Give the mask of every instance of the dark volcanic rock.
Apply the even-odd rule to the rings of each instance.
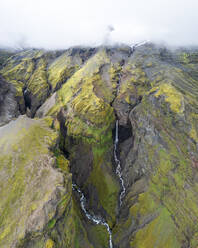
[[[13,118],[18,116],[19,115],[18,106],[15,95],[15,91],[13,86],[7,82],[0,76],[0,126],[1,126],[7,123]]]

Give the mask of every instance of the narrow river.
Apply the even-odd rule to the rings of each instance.
[[[112,232],[108,224],[102,217],[94,215],[95,214],[90,214],[86,208],[86,199],[84,194],[83,193],[76,184],[72,184],[72,189],[76,191],[79,195],[81,208],[88,219],[97,225],[101,225],[105,226],[107,231],[109,235],[109,248],[113,248],[112,236]],[[121,162],[120,161],[118,158],[118,154],[119,136],[119,122],[117,118],[116,123],[116,125],[114,145],[114,158],[116,165],[116,173],[120,181],[121,187],[121,191],[119,197],[119,202],[121,208],[122,203],[126,193],[126,189],[124,184],[124,180],[122,176]],[[132,45],[131,44],[132,53],[134,52],[136,47],[140,46],[145,44],[147,42],[144,42]],[[118,96],[119,92],[120,85],[121,79],[121,74],[119,74],[119,79],[117,85],[117,92],[116,96]]]
[[[81,209],[82,209],[88,219],[94,223],[94,224],[101,225],[105,226],[109,235],[109,248],[113,248],[112,237],[112,233],[110,228],[108,224],[102,217],[96,216],[92,214],[89,213],[86,208],[86,199],[83,193],[78,187],[76,184],[72,184],[73,191],[74,190],[79,193],[80,199]]]

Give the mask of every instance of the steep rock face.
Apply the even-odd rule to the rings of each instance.
[[[71,161],[71,170],[73,174],[73,179],[79,186],[83,188],[89,199],[89,207],[97,212],[101,212],[105,215],[109,216],[110,220],[114,219],[116,209],[118,192],[118,185],[113,175],[111,159],[112,149],[112,130],[115,119],[113,109],[110,104],[114,97],[113,93],[116,89],[116,84],[111,84],[109,71],[112,67],[108,56],[105,50],[101,50],[85,64],[83,68],[76,72],[63,86],[61,90],[57,92],[56,101],[55,105],[46,113],[55,117],[60,110],[62,124],[66,131],[66,137],[64,141],[63,148],[70,154],[69,157]],[[79,167],[79,158],[83,164]],[[102,79],[106,76],[106,82]],[[100,98],[95,92],[101,95]],[[100,91],[95,89],[97,86]]]
[[[15,54],[15,52],[13,51],[5,50],[0,48],[0,69],[3,67],[6,62],[8,58]]]
[[[88,199],[87,204],[88,209],[93,213],[107,219],[111,227],[115,222],[116,218],[119,189],[119,184],[117,178],[114,173],[114,169],[112,161],[113,153],[113,144],[112,131],[114,127],[115,119],[114,112],[111,105],[116,95],[119,76],[123,62],[129,56],[130,48],[121,48],[113,49],[101,49],[85,63],[85,65],[72,76],[62,88],[50,97],[42,107],[38,110],[36,115],[41,117],[49,115],[54,117],[54,126],[59,120],[60,124],[60,130],[62,134],[61,141],[61,147],[67,155],[70,161],[70,166],[74,181],[83,191]],[[95,247],[104,247],[108,246],[108,240],[105,227],[96,227],[92,228],[89,223],[87,226],[88,235]],[[97,236],[100,229],[101,237]]]
[[[121,157],[123,164],[123,172],[127,188],[127,194],[117,227],[114,228],[115,236],[115,244],[119,247],[197,247],[197,217],[198,219],[197,197],[198,183],[197,178],[198,174],[197,169],[197,119],[196,115],[198,107],[197,102],[197,82],[194,77],[193,69],[187,74],[181,62],[181,53],[175,58],[166,53],[167,57],[156,48],[149,46],[137,50],[132,58],[135,67],[134,68],[138,66],[139,70],[143,70],[148,82],[148,90],[144,92],[141,102],[136,101],[136,103],[128,116],[133,130],[133,138],[122,143],[120,147],[121,151]]]
[[[20,107],[20,111],[23,115],[26,111],[25,100],[27,101],[27,107],[30,108],[32,107],[31,102],[32,99],[30,95],[31,90],[27,90],[27,85],[32,75],[33,77],[30,84],[29,83],[29,88],[30,88],[37,91],[37,95],[39,92],[42,98],[42,94],[39,90],[40,87],[43,88],[43,81],[45,85],[45,72],[43,72],[43,65],[42,67],[40,63],[41,69],[42,70],[38,70],[37,63],[43,55],[43,51],[33,50],[27,50],[29,51],[24,51],[10,57],[5,64],[1,71],[1,73],[7,81],[13,85],[16,91],[16,95]],[[26,94],[27,93],[25,97],[27,99],[24,99],[23,93],[26,88]],[[34,78],[37,83],[34,88]],[[37,69],[34,75],[33,74],[35,68],[37,67]],[[32,92],[34,96],[36,92]],[[38,99],[38,103],[39,101],[41,99]],[[40,79],[42,79],[41,83]],[[45,91],[44,94],[45,96]]]
[[[52,88],[52,91],[55,91],[59,89],[63,83],[64,83],[79,69],[88,58],[93,55],[96,49],[86,48],[88,49],[80,48],[72,48],[74,49],[69,49],[51,63],[48,69],[49,81],[50,84]]]
[[[12,56],[5,62],[4,66],[0,72],[8,82],[9,82],[14,86],[20,107],[21,114],[24,114],[27,109],[27,113],[30,117],[34,117],[37,109],[43,104],[50,94],[60,88],[75,71],[79,69],[84,62],[94,53],[95,49],[81,49],[74,48],[72,49],[68,49],[65,53],[64,51],[56,52],[50,52],[42,50],[38,50],[34,49],[19,52]]]
[[[0,126],[1,126],[8,122],[13,118],[18,116],[19,114],[17,101],[15,95],[15,91],[12,85],[7,83],[0,75]]]

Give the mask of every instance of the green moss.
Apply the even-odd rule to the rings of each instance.
[[[37,191],[36,186],[28,187],[27,181],[33,182],[36,180],[39,169],[44,183],[50,174],[48,168],[40,168],[40,163],[45,161],[49,152],[49,146],[54,145],[57,137],[57,134],[51,131],[44,122],[28,120],[21,117],[21,119],[15,121],[15,125],[11,123],[7,125],[13,125],[12,130],[6,129],[7,126],[3,127],[5,128],[4,134],[0,141],[1,153],[0,157],[1,165],[1,170],[3,177],[0,184],[1,188],[0,196],[2,200],[0,204],[1,213],[0,220],[0,246],[4,248],[5,242],[12,242],[12,238],[19,239],[24,238],[24,230],[27,219],[32,213],[36,209],[40,207],[43,201],[47,201],[50,195],[51,189],[43,191],[41,188],[39,194]],[[18,225],[20,225],[20,231],[17,235],[17,237],[13,236]],[[21,205],[21,199],[23,199],[23,205]],[[25,193],[28,189],[28,194]],[[11,243],[7,243],[8,246]]]
[[[55,226],[56,222],[56,219],[51,219],[53,220],[50,220],[48,224],[48,228],[51,229]]]
[[[102,144],[104,143],[111,138],[111,133],[108,131],[111,130],[112,120],[108,121],[108,118],[109,116],[106,116],[107,119],[106,120],[107,125],[106,126],[104,125],[100,127],[98,127],[92,124],[89,125],[86,120],[84,121],[82,121],[79,117],[75,117],[72,119],[68,119],[67,118],[66,123],[68,134],[70,136],[84,140],[84,142],[88,143],[89,144]],[[114,114],[112,117],[112,110],[110,113],[110,118],[114,119]],[[109,128],[109,123],[107,122],[110,122],[110,126]]]
[[[181,244],[188,243],[187,239],[192,240],[197,231],[197,217],[198,215],[196,203],[196,198],[198,186],[193,177],[193,159],[189,154],[189,150],[196,153],[196,146],[192,144],[189,138],[191,130],[191,126],[196,128],[196,117],[190,112],[186,115],[188,119],[188,125],[181,124],[181,116],[175,115],[175,111],[167,111],[167,106],[160,102],[153,102],[152,96],[145,96],[137,108],[133,117],[136,121],[137,125],[135,131],[135,146],[141,147],[137,162],[133,163],[133,168],[137,168],[138,164],[147,164],[144,168],[144,172],[147,183],[146,187],[140,187],[138,192],[135,191],[138,180],[130,189],[125,201],[130,210],[125,220],[121,219],[120,222],[113,231],[115,244],[119,244],[120,240],[126,238],[126,231],[134,228],[138,229],[131,237],[130,243],[131,247],[181,247]],[[147,132],[147,123],[149,123],[149,127],[154,128],[154,133]],[[183,94],[179,93],[178,97],[178,98]],[[181,110],[177,105],[178,111]],[[193,244],[193,248],[197,246]]]
[[[110,68],[109,66],[109,71],[110,79],[112,86],[113,89],[116,89],[117,85],[117,83],[119,80],[120,79],[119,76],[122,70],[122,67],[117,63],[113,64],[111,64]]]
[[[28,82],[27,87],[30,92],[38,97],[38,99],[43,98],[41,97],[46,96],[49,90],[49,86],[47,82],[47,78],[46,65],[47,67],[46,60],[43,58],[41,58],[38,63],[37,66],[37,67],[33,73],[29,81]]]
[[[55,60],[50,66],[48,72],[49,77],[49,81],[52,87],[53,92],[59,85],[64,84],[66,80],[72,76],[74,72],[78,70],[80,68],[78,64],[73,63],[72,58],[67,52],[66,52]]]
[[[188,156],[187,143],[188,145],[188,136],[180,132],[174,128],[170,120],[170,116],[162,117],[161,111],[157,112],[155,117],[160,118],[157,120],[161,120],[160,133],[163,140],[166,144],[167,148],[163,149],[159,147],[152,147],[151,145],[147,145],[147,149],[149,157],[150,163],[155,163],[157,166],[152,174],[150,184],[146,194],[149,194],[149,198],[153,199],[155,203],[155,209],[162,204],[170,214],[174,221],[175,236],[180,244],[183,242],[183,234],[192,236],[195,231],[195,223],[192,219],[192,216],[198,216],[198,212],[197,212],[195,192],[197,192],[197,184],[191,185],[187,188],[184,189],[184,185],[193,181],[193,171]],[[139,206],[144,209],[143,206],[146,206],[146,202],[152,202],[144,197],[145,203],[140,200]],[[146,215],[147,209],[143,210],[145,211],[137,210],[141,214]],[[147,104],[147,111],[153,111],[153,109]],[[167,217],[167,225],[172,225],[170,224]],[[190,212],[185,211],[190,208]],[[172,120],[176,117],[171,116]],[[170,128],[167,130],[167,126]],[[163,224],[165,227],[166,223]]]
[[[65,158],[63,155],[59,155],[58,157],[57,155],[56,163],[57,161],[57,165],[63,172],[67,172],[68,174],[69,170],[69,161],[66,159]]]
[[[33,70],[34,66],[34,64],[32,60],[23,60],[19,63],[16,65],[13,63],[16,62],[11,60],[10,63],[6,64],[8,65],[4,67],[1,72],[5,78],[6,79],[9,81],[13,80],[17,81],[21,82],[20,81],[24,82],[24,81],[29,79]]]
[[[192,244],[190,244],[192,248],[193,247],[197,248],[198,246],[198,234],[197,229],[193,237],[194,238],[192,238],[190,243]]]
[[[140,66],[137,66],[129,61],[124,67],[122,73],[122,79],[120,87],[119,92],[117,99],[120,99],[121,101],[125,100],[125,102],[129,104],[129,105],[134,104],[134,100],[135,98],[138,99],[138,97],[142,96],[147,92],[150,87],[150,83],[145,73]]]
[[[119,188],[119,184],[113,176],[111,160],[109,158],[109,162],[105,162],[108,152],[111,152],[108,147],[112,147],[112,130],[115,120],[114,112],[109,103],[113,98],[113,88],[106,89],[105,80],[109,80],[101,78],[101,70],[111,71],[110,76],[117,84],[116,79],[120,70],[119,66],[109,67],[109,59],[105,51],[102,50],[93,57],[79,70],[68,80],[58,92],[57,95],[58,95],[55,106],[47,114],[54,115],[63,107],[65,111],[66,117],[65,125],[67,129],[67,135],[76,141],[74,143],[82,143],[85,145],[92,145],[92,149],[94,158],[94,167],[86,183],[95,187],[99,198],[99,204],[106,210],[109,222],[112,224],[115,220]],[[99,91],[95,89],[100,89]],[[67,149],[67,144],[65,148]]]
[[[108,217],[110,225],[115,222],[115,220],[119,191],[119,185],[118,183],[113,176],[112,170],[112,166],[110,160],[109,162],[105,161],[105,159],[107,155],[106,154],[110,152],[108,147],[111,146],[107,143],[106,145],[100,146],[94,146],[93,148],[94,162],[94,167],[88,180],[88,183],[90,183],[96,188],[99,198],[100,205],[106,210]]]
[[[99,83],[100,84],[99,72],[101,67],[104,63],[108,63],[109,61],[105,52],[101,51],[88,61],[86,65],[75,73],[59,91],[55,106],[50,110],[48,114],[53,115],[59,111],[61,107],[64,107],[67,115],[66,122],[67,129],[68,135],[78,139],[84,140],[84,142],[91,143],[95,143],[100,144],[105,142],[105,140],[109,138],[108,132],[112,127],[115,119],[114,115],[113,108],[102,99],[97,96],[94,91],[94,87]]]
[[[78,206],[79,206],[74,199],[71,199],[68,204],[63,216],[57,223],[56,226],[58,228],[55,228],[51,231],[50,236],[54,241],[56,245],[56,247],[70,247],[81,248],[85,247],[89,248],[93,248],[88,239],[87,234],[85,228],[82,223],[82,218],[80,210]],[[61,237],[59,232],[57,232],[57,229],[61,230]]]
[[[194,113],[191,113],[190,116],[191,128],[189,133],[190,137],[196,141],[197,143],[198,141],[198,124],[197,126],[198,120],[198,114]]]
[[[55,245],[53,241],[54,240],[49,239],[46,241],[45,248],[51,248],[56,247],[53,245]]]
[[[138,247],[145,248],[162,247],[167,248],[171,247],[178,248],[180,247],[180,244],[177,239],[175,233],[175,228],[174,223],[171,218],[170,214],[164,207],[160,212],[157,218],[145,226],[135,234],[134,241],[132,240],[130,243],[130,247],[135,247],[140,248]]]
[[[176,113],[183,113],[184,109],[184,99],[182,94],[178,91],[172,85],[167,83],[164,83],[159,86],[159,87],[152,89],[152,91],[158,90],[157,91],[155,94],[156,97],[160,97],[158,96],[163,95],[165,96],[165,101],[169,103],[170,105],[171,110]]]
[[[67,81],[67,84],[64,84],[62,88],[58,91],[58,95],[57,97],[55,106],[50,110],[48,114],[52,115],[56,113],[60,110],[61,107],[67,106],[70,111],[70,106],[74,100],[74,105],[76,105],[78,101],[74,99],[81,93],[82,98],[80,100],[82,104],[88,100],[87,108],[91,107],[89,105],[91,101],[89,101],[88,97],[92,96],[92,100],[94,100],[93,95],[94,94],[95,95],[93,91],[93,83],[95,75],[100,72],[99,71],[100,67],[105,63],[109,63],[109,59],[107,57],[106,52],[102,51],[98,53],[92,58],[79,70]],[[95,97],[97,103],[99,101],[98,100],[96,96]],[[71,108],[71,111],[74,110],[74,114],[76,110]]]
[[[107,232],[105,227],[100,225],[94,225],[96,226],[92,226],[88,229],[88,233],[90,241],[92,242],[94,247],[101,247],[105,248],[109,247],[109,236]]]
[[[184,52],[179,55],[179,59],[182,63],[187,64],[190,62],[190,54],[189,54],[185,52]]]

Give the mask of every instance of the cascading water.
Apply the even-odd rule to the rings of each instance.
[[[116,129],[115,133],[114,150],[114,158],[116,165],[116,173],[119,178],[121,185],[121,192],[119,198],[120,207],[122,205],[122,201],[125,195],[126,189],[124,183],[124,181],[122,176],[121,167],[121,163],[117,156],[118,152],[119,134],[118,136],[119,132],[119,122],[120,121],[116,120]],[[121,80],[121,75],[119,72],[119,79],[117,85],[117,97],[119,93],[120,84]]]
[[[122,176],[121,165],[121,163],[119,159],[118,158],[118,153],[119,135],[119,122],[120,121],[116,120],[116,130],[115,134],[114,149],[114,158],[116,165],[116,173],[119,178],[121,185],[121,190],[119,199],[120,201],[120,205],[121,207],[122,203],[124,197],[126,193],[126,189],[124,184],[124,180]],[[149,41],[141,41],[143,42],[136,43],[131,45],[131,49],[132,53],[135,51],[135,47],[136,48],[143,45],[147,43]],[[117,83],[117,94],[116,94],[118,97],[120,86],[121,78],[121,74],[119,72],[119,79]]]
[[[105,226],[109,235],[109,248],[113,248],[112,237],[112,233],[110,228],[107,222],[101,217],[89,213],[86,208],[86,200],[85,196],[81,190],[80,190],[76,184],[72,184],[72,189],[79,193],[80,198],[80,202],[81,208],[85,214],[87,218],[88,219],[94,223],[94,224],[101,225]],[[118,155],[119,133],[119,122],[120,121],[116,120],[116,128],[114,146],[114,158],[116,165],[116,173],[119,178],[121,185],[121,191],[119,199],[120,201],[120,206],[122,205],[122,201],[125,195],[126,191],[125,185],[124,184],[124,180],[122,176],[121,167],[121,163],[119,159],[117,153]],[[146,41],[140,43],[132,45],[131,46],[132,52],[134,52],[135,48],[144,44],[148,42]],[[121,74],[119,74],[119,79],[117,85],[117,96],[119,93],[120,84],[121,78]]]
[[[107,231],[109,234],[109,248],[113,248],[112,237],[112,233],[110,228],[108,224],[102,217],[96,216],[92,214],[92,215],[87,211],[85,206],[86,204],[86,199],[83,193],[78,187],[76,184],[72,184],[72,186],[73,190],[77,191],[80,196],[80,200],[81,208],[85,214],[87,218],[93,222],[93,223],[98,225],[102,225],[106,227]]]
[[[126,191],[125,185],[124,184],[124,180],[122,176],[121,168],[121,164],[120,160],[119,160],[117,155],[118,151],[117,152],[118,148],[119,138],[118,134],[119,130],[119,122],[120,121],[116,120],[116,130],[115,134],[114,149],[114,158],[116,165],[116,173],[119,178],[121,185],[121,191],[119,199],[120,201],[120,206],[122,205],[122,201],[125,195]]]

